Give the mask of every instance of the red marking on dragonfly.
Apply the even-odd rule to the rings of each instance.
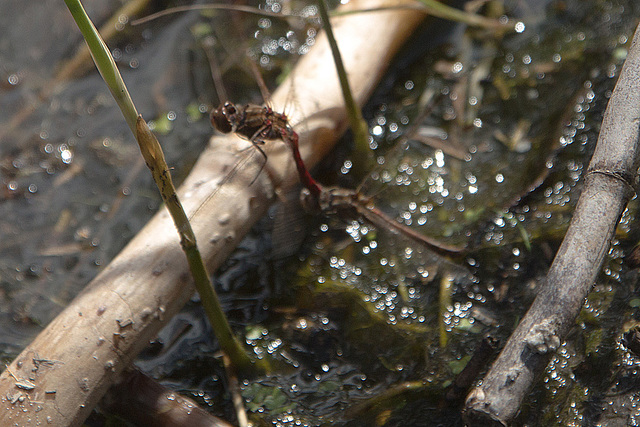
[[[279,139],[287,143],[292,151],[300,179],[307,191],[303,194],[303,203],[311,210],[319,209],[326,214],[337,214],[352,218],[359,217],[368,221],[377,227],[401,234],[423,245],[432,251],[441,255],[450,256],[458,255],[464,251],[463,247],[445,244],[418,232],[393,220],[380,210],[374,206],[371,198],[365,196],[358,191],[335,187],[323,187],[311,176],[300,155],[298,144],[299,139],[297,134],[289,123],[286,115],[275,112],[269,107],[249,104],[243,107],[238,107],[229,101],[211,112],[211,122],[216,129],[223,133],[233,132],[251,142],[266,159],[266,155],[260,146],[267,141]]]
[[[285,114],[274,112],[270,107],[251,104],[239,107],[232,103],[226,102],[211,112],[211,123],[217,130],[223,133],[228,133],[232,132],[250,141],[258,150],[266,161],[266,154],[260,146],[266,142],[279,139],[286,143],[292,151],[297,170],[301,181],[305,188],[315,197],[319,197],[322,191],[321,187],[310,174],[303,161],[299,151],[299,137],[290,124]]]
[[[335,187],[323,187],[311,176],[300,154],[298,144],[299,138],[284,114],[274,112],[270,107],[251,104],[239,107],[229,102],[225,103],[211,112],[211,122],[216,129],[223,133],[233,132],[251,142],[259,151],[266,160],[266,155],[260,146],[267,141],[280,139],[288,145],[292,151],[300,179],[306,190],[301,198],[306,207],[311,210],[319,209],[326,214],[336,214],[352,218],[361,217],[376,226],[407,237],[423,245],[435,253],[446,256],[454,256],[463,253],[465,248],[440,242],[397,222],[375,207],[371,199],[358,191]]]

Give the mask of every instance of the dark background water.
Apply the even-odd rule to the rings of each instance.
[[[595,146],[602,116],[640,15],[640,5],[632,1],[569,0],[565,1],[505,1],[503,14],[525,23],[525,32],[499,36],[430,18],[396,60],[364,112],[371,135],[372,163],[351,155],[353,145],[348,135],[315,174],[324,183],[362,189],[383,211],[407,225],[444,242],[469,245],[469,254],[459,259],[443,259],[400,236],[351,219],[305,216],[307,234],[292,248],[280,248],[281,210],[276,207],[250,234],[214,278],[234,330],[255,350],[282,362],[280,370],[242,385],[248,411],[255,425],[461,425],[460,400],[445,400],[446,390],[487,333],[504,342],[526,310],[561,241],[580,192],[582,173]],[[0,347],[4,360],[11,360],[133,236],[159,207],[159,198],[124,121],[94,68],[68,81],[54,78],[82,41],[62,2],[44,1],[36,5],[2,1],[0,49]],[[281,21],[242,14],[189,12],[137,27],[124,26],[109,43],[140,112],[154,124],[178,180],[185,176],[212,132],[206,114],[218,101],[204,48],[212,41],[230,98],[239,102],[261,99],[243,58],[257,59],[270,86],[312,42],[317,23],[312,20]],[[573,329],[522,409],[517,425],[628,425],[638,417],[635,377],[639,361],[620,345],[620,338],[638,319],[637,273],[621,261],[637,241],[635,199],[623,216],[606,263]],[[217,346],[195,297],[139,358],[136,366],[170,387],[193,398],[216,414],[234,420]],[[118,2],[85,2],[88,12],[98,25],[115,12]],[[45,21],[52,31],[45,36],[39,30]],[[293,10],[302,10],[306,2],[293,2]],[[96,426],[105,415],[94,414]]]

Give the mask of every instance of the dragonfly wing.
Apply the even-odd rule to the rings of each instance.
[[[299,201],[297,187],[284,194],[274,208],[274,222],[272,234],[272,242],[273,248],[272,255],[273,259],[282,259],[293,255],[299,252],[305,237],[305,230],[309,229],[307,222],[307,216]]]

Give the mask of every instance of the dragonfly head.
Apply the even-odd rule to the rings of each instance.
[[[233,123],[235,122],[237,111],[236,107],[231,103],[227,102],[222,105],[218,107],[211,112],[210,119],[212,124],[215,129],[222,133],[231,133],[234,129]]]

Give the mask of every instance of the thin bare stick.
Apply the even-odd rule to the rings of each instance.
[[[162,17],[177,13],[198,10],[224,10],[237,11],[272,17],[276,18],[285,19],[293,16],[296,17],[295,15],[287,15],[287,14],[271,12],[253,7],[237,5],[209,4],[204,4],[202,5],[195,5],[181,6],[167,9],[133,21],[130,24],[134,26],[143,24]]]
[[[223,354],[223,362],[227,376],[228,386],[228,390],[231,395],[231,397],[236,414],[237,420],[239,427],[246,427],[249,425],[243,397],[242,397],[238,379],[230,360],[227,356]]]
[[[210,67],[212,79],[215,87],[219,102],[222,103],[229,99],[223,81],[222,77],[222,73],[214,52],[213,48],[213,39],[210,39],[212,42],[204,42],[202,45]]]
[[[126,420],[136,425],[145,426],[200,427],[232,427],[232,424],[214,416],[202,408],[193,400],[178,394],[137,370],[126,370],[121,377],[110,389],[100,403],[101,408]]]
[[[600,270],[621,214],[634,193],[640,159],[639,149],[640,111],[640,26],[636,32],[621,74],[607,108],[596,148],[585,177],[584,187],[571,223],[561,246],[533,304],[514,332],[481,384],[470,393],[466,400],[465,415],[470,425],[506,425],[516,416],[522,403],[535,380],[542,372],[572,326]]]
[[[270,95],[269,91],[257,65],[253,60],[247,60],[252,73],[259,87],[263,100],[266,105],[269,105]]]

